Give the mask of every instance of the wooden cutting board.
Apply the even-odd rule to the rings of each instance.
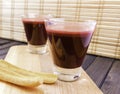
[[[18,86],[8,83],[0,81],[0,94],[104,94],[101,91],[90,78],[82,68],[81,69],[82,74],[80,79],[76,81],[72,82],[63,82],[58,80],[56,83],[51,85],[47,84],[40,85],[39,87],[35,88],[26,88]],[[33,54],[29,53],[27,50],[27,46],[14,46],[12,47],[11,47],[5,59],[7,61],[19,67],[24,68],[24,69],[33,71],[38,72],[42,71],[47,72],[53,72],[54,70],[53,62],[51,57],[49,53],[43,55]]]

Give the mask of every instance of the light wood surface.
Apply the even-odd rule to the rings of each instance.
[[[81,69],[82,74],[80,79],[76,81],[72,82],[63,82],[58,80],[55,84],[50,85],[46,84],[40,85],[39,87],[35,88],[25,88],[21,87],[8,83],[7,83],[0,81],[0,94],[104,94],[101,91],[94,83],[82,68]],[[48,54],[40,55],[36,54],[32,54],[27,51],[27,46],[15,46],[11,47],[5,59],[7,61],[19,67],[24,68],[24,69],[33,71],[37,72],[41,71],[48,72],[52,72],[54,71],[53,62],[51,57],[48,52]]]

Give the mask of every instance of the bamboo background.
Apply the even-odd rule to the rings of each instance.
[[[63,17],[71,21],[78,21],[81,19],[97,20],[97,25],[96,30],[93,37],[89,48],[88,53],[93,54],[110,57],[115,58],[120,58],[120,0],[0,0],[0,37],[17,40],[22,41],[26,41],[26,39],[23,27],[21,20],[21,15],[29,13],[36,13],[43,14],[48,15],[46,14],[51,14],[57,17]]]

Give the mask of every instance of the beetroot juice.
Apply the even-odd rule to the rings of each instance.
[[[53,57],[54,62],[56,66],[58,66],[62,68],[73,69],[71,68],[76,68],[80,67],[83,61],[85,56],[91,39],[93,33],[93,29],[92,31],[88,31],[91,29],[84,29],[87,27],[82,27],[82,26],[77,27],[77,26],[65,23],[64,26],[60,24],[57,25],[57,24],[53,26],[47,26],[47,31],[50,42],[50,46]]]
[[[44,20],[43,19],[35,18],[23,18],[22,22],[23,21],[24,28],[25,30],[28,43],[32,45],[45,45],[47,40],[47,35],[44,23]]]

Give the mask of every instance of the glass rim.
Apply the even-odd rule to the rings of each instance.
[[[47,20],[51,18],[53,18],[53,15],[49,14],[45,15],[44,14],[32,13],[26,13],[28,14],[21,15],[21,18],[23,22],[31,22],[42,23],[40,22],[44,23],[46,19]]]
[[[25,18],[29,19],[33,19],[31,18],[35,19],[34,18],[46,20],[54,17],[52,16],[54,15],[48,14],[44,15],[46,14],[33,13],[26,13],[28,14],[24,14],[20,16],[23,20]]]
[[[97,21],[95,20],[82,20],[82,19],[78,21],[71,21],[67,20],[64,18],[50,18],[52,19],[48,19],[46,20],[45,18],[45,22],[49,22],[53,24],[53,25],[57,24],[61,24],[68,23],[73,25],[76,24],[74,25],[78,24],[82,24],[80,25],[85,24],[91,24],[96,25]]]
[[[62,34],[64,31],[65,36],[67,34],[71,34],[69,33],[73,34],[77,34],[81,32],[94,32],[96,27],[96,21],[94,20],[81,20],[81,22],[73,21],[68,21],[64,20],[61,18],[57,18],[57,21],[55,17],[55,21],[54,18],[52,20],[50,19],[45,22],[45,26],[47,31],[47,33],[55,33]]]
[[[96,26],[97,22],[94,20],[84,20],[76,21],[72,21],[64,20],[64,18],[52,18],[52,21],[51,19],[45,20],[45,24],[46,26],[49,25],[61,25],[62,26],[66,24],[69,24],[69,26],[84,26],[85,28],[85,26],[89,27],[93,26],[92,27]]]

